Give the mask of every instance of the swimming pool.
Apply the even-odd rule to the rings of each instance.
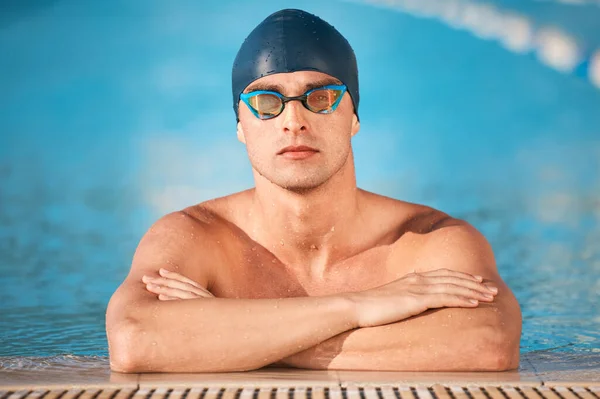
[[[0,313],[0,358],[17,358],[64,355],[105,357],[104,313],[109,297],[125,276],[137,241],[156,217],[189,204],[250,187],[253,181],[244,148],[235,138],[235,121],[230,102],[230,67],[240,42],[256,23],[278,8],[298,6],[292,1],[235,2],[147,1],[83,3],[72,0],[12,4],[1,14],[0,34],[0,81],[5,93],[0,98]],[[362,128],[354,142],[359,187],[386,195],[433,206],[471,222],[488,237],[495,251],[500,272],[521,303],[524,319],[521,352],[547,351],[588,354],[600,352],[600,71],[600,7],[591,1],[580,5],[547,2],[498,0],[494,2],[450,1],[453,9],[434,1],[388,1],[316,2],[304,2],[301,7],[328,20],[346,36],[356,51],[360,71]],[[502,36],[503,28],[515,34]]]

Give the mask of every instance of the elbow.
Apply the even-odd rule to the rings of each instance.
[[[140,335],[138,326],[132,321],[123,321],[117,326],[110,328],[107,327],[107,334],[109,350],[110,369],[115,372],[124,373],[133,373],[142,372],[143,359],[140,358],[143,351],[139,346],[139,339]]]
[[[519,362],[520,337],[514,337],[511,333],[495,330],[489,333],[482,344],[479,351],[476,355],[481,361],[479,369],[487,371],[506,371],[518,368]]]
[[[512,370],[518,368],[519,362],[519,353],[513,353],[512,351],[502,350],[497,349],[489,352],[486,354],[484,362],[482,369],[486,371],[505,371]]]

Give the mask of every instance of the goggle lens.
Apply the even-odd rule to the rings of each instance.
[[[307,97],[306,103],[311,111],[319,113],[330,110],[331,108],[336,102],[342,93],[342,90],[326,89],[319,89],[310,93]]]
[[[248,101],[250,106],[262,117],[269,118],[278,115],[281,111],[283,104],[282,100],[277,96],[273,94],[263,93],[265,94],[258,94],[249,98]]]
[[[240,97],[250,108],[253,113],[260,119],[270,119],[279,115],[283,110],[286,102],[293,100],[300,100],[306,108],[315,113],[330,113],[335,110],[347,88],[342,85],[331,85],[320,88],[314,89],[301,96],[295,97],[287,97],[275,92],[259,92],[243,93]]]

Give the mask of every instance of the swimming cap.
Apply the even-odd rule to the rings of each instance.
[[[315,15],[296,9],[285,9],[270,15],[255,28],[246,38],[238,52],[233,65],[232,74],[233,108],[239,121],[238,107],[241,94],[250,83],[264,76],[299,71],[318,71],[339,79],[347,88],[353,102],[355,112],[358,118],[359,93],[357,65],[355,55],[349,43],[334,27]]]

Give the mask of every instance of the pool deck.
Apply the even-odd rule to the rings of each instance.
[[[28,362],[0,360],[0,399],[7,398],[9,392],[41,390],[106,388],[159,389],[170,389],[202,387],[209,388],[241,388],[245,387],[264,388],[305,387],[338,389],[364,387],[409,386],[414,387],[451,386],[500,387],[504,386],[537,388],[546,387],[587,387],[592,399],[598,399],[596,392],[600,393],[600,353],[561,353],[528,353],[521,356],[521,364],[518,370],[506,372],[389,372],[367,371],[316,370],[269,368],[248,372],[216,373],[174,373],[124,374],[111,372],[106,358],[64,365],[54,365],[50,362],[46,363],[40,358]]]

